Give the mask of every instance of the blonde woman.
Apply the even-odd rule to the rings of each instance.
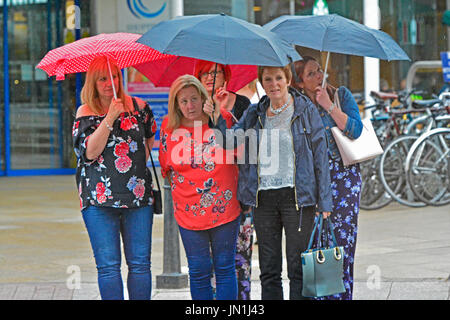
[[[107,300],[119,300],[124,298],[121,274],[121,250],[120,239],[122,235],[126,261],[128,265],[128,275],[127,286],[130,299],[151,299],[151,281],[150,260],[152,225],[153,218],[152,209],[152,177],[146,166],[146,161],[153,144],[156,125],[151,109],[144,101],[130,97],[123,92],[121,71],[113,61],[109,61],[112,73],[112,82],[109,71],[107,58],[101,57],[93,61],[88,69],[81,97],[84,104],[79,107],[73,127],[74,150],[78,158],[76,176],[76,181],[80,199],[80,206],[93,251],[98,272],[98,281],[101,298]],[[117,99],[114,99],[114,87],[117,91]]]
[[[236,196],[238,172],[234,161],[227,161],[227,156],[216,143],[216,136],[208,125],[209,118],[203,111],[203,105],[207,98],[207,93],[198,79],[190,75],[185,75],[176,79],[172,85],[169,94],[168,116],[162,123],[160,135],[161,139],[159,160],[163,177],[170,176],[175,219],[177,221],[188,261],[191,295],[193,300],[213,300],[213,292],[211,284],[212,267],[213,263],[216,280],[216,300],[235,300],[237,296],[237,283],[235,265],[236,243],[239,225],[240,206]]]

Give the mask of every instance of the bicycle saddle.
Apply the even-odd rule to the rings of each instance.
[[[393,99],[397,99],[398,97],[398,95],[394,93],[390,93],[374,91],[371,91],[370,95],[379,99],[386,100]]]
[[[426,100],[414,100],[412,103],[412,107],[416,109],[426,108],[430,108],[437,104],[441,105],[442,103],[443,102],[439,99],[430,99]]]

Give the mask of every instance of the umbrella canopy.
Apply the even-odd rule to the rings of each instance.
[[[244,65],[283,66],[302,58],[289,43],[270,31],[259,26],[240,19],[222,14],[210,14],[208,15],[184,16],[161,22],[156,25],[144,34],[138,41],[163,53],[206,60],[227,65],[239,64]]]
[[[263,26],[266,29],[275,32],[291,43],[301,46],[323,51],[377,58],[385,60],[411,60],[408,56],[398,44],[386,33],[380,30],[373,29],[354,21],[335,14],[330,15],[314,16],[290,16],[286,15],[277,18]]]
[[[177,56],[172,56],[167,58],[155,60],[132,66],[143,74],[156,86],[160,86],[169,87],[176,78],[182,75],[189,74],[196,76],[194,73],[195,66],[199,59]],[[230,80],[227,84],[227,90],[235,92],[242,88],[253,80],[257,78],[257,67],[252,65],[230,65],[231,75]]]
[[[151,60],[170,57],[169,55],[163,54],[149,47],[136,42],[141,36],[140,34],[126,33],[112,33],[110,34],[103,34],[81,39],[49,51],[39,63],[36,67],[42,69],[50,76],[56,75],[56,80],[63,80],[66,74],[82,72],[86,72],[91,62],[98,56],[105,56],[114,59],[120,69]]]

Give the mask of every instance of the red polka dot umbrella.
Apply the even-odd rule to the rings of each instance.
[[[86,72],[93,59],[99,56],[105,56],[114,59],[119,67],[122,69],[133,65],[163,58],[172,57],[172,55],[163,54],[145,45],[136,42],[141,36],[140,34],[126,33],[113,33],[109,34],[100,34],[95,36],[84,38],[49,51],[36,67],[42,69],[50,76],[56,76],[56,80],[63,80],[66,74],[82,72]]]

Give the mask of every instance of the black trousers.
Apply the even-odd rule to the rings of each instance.
[[[254,224],[258,243],[259,263],[261,272],[260,277],[262,289],[262,300],[283,300],[283,293],[281,277],[282,269],[282,231],[285,230],[286,245],[287,271],[290,288],[290,294],[289,299],[294,300],[306,299],[301,295],[302,287],[302,273],[301,258],[300,254],[307,249],[308,242],[311,234],[315,215],[315,208],[312,206],[302,208],[301,231],[299,231],[300,215],[300,209],[298,212],[295,205],[295,197],[293,188],[281,188],[283,189],[265,190],[258,192],[258,206],[254,212]]]

